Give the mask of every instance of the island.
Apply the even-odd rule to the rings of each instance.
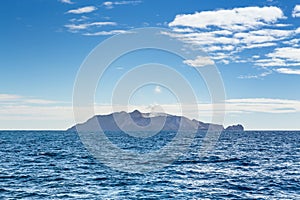
[[[243,132],[244,131],[244,127],[240,124],[236,125],[229,126],[224,130],[227,131],[236,131]]]
[[[127,130],[131,131],[140,130],[148,131],[149,129],[153,130],[158,127],[160,131],[178,131],[179,129],[185,131],[193,130],[194,131],[206,131],[209,129],[213,131],[244,131],[244,128],[241,124],[230,126],[224,129],[223,125],[208,123],[206,123],[193,119],[192,120],[186,117],[182,116],[178,116],[165,113],[142,113],[137,110],[128,113],[124,111],[120,112],[116,112],[106,115],[96,115],[89,119],[85,123],[77,124],[66,130],[69,131],[76,131],[77,129],[81,130],[92,131],[98,131],[100,124],[102,131],[118,131]]]

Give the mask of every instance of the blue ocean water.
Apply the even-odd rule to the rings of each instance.
[[[102,164],[91,155],[85,148],[75,132],[53,131],[0,131],[0,199],[145,199],[167,199],[171,198],[180,199],[300,199],[300,132],[289,132],[255,131],[222,133],[214,151],[201,158],[197,156],[204,133],[199,133],[189,151],[168,167],[156,171],[140,174],[122,172],[114,170]],[[159,138],[140,141],[117,133],[108,133],[110,140],[121,148],[139,151],[151,151],[164,145],[175,135],[171,133],[162,134]]]

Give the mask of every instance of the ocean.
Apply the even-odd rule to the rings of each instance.
[[[187,152],[171,164],[163,168],[144,173],[132,173],[120,171],[108,167],[95,158],[85,148],[76,132],[54,131],[0,131],[0,199],[171,199],[300,199],[300,132],[292,131],[261,131],[227,132],[222,133],[214,149],[203,157],[199,157],[199,149],[204,133],[198,133],[193,143]],[[121,148],[133,151],[148,152],[158,149],[167,144],[174,135],[173,133],[164,133],[157,138],[137,139],[127,135],[118,133],[107,133],[111,141]]]

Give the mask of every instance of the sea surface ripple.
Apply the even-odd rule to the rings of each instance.
[[[167,199],[171,198],[180,199],[300,199],[300,132],[286,131],[255,131],[222,133],[214,151],[210,152],[207,156],[200,158],[198,153],[204,133],[198,134],[188,153],[181,157],[169,166],[159,170],[142,174],[120,172],[107,167],[94,158],[86,149],[75,132],[53,131],[0,131],[0,199]],[[145,152],[157,149],[169,142],[174,135],[173,133],[165,133],[153,138],[141,140],[117,133],[108,133],[110,140],[121,148]]]

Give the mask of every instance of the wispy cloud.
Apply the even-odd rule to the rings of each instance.
[[[111,9],[115,7],[113,6],[122,5],[136,5],[141,3],[143,1],[113,1],[115,2],[109,1],[104,2],[102,5],[107,9]]]
[[[202,67],[212,65],[214,65],[214,61],[210,58],[206,56],[197,56],[196,59],[192,60],[184,60],[183,63],[193,67]]]
[[[227,114],[238,114],[261,113],[277,114],[292,113],[300,113],[300,101],[298,100],[279,99],[263,98],[244,98],[242,99],[230,99],[226,100],[223,104],[199,103],[197,105],[181,104],[160,104],[159,107],[161,107],[164,112],[176,115],[182,115],[182,110],[186,111],[185,112],[185,116],[190,118],[199,119],[199,117],[210,117],[213,115],[213,111],[218,114],[226,113]],[[137,106],[133,105],[123,105],[114,106],[113,111],[111,105],[95,105],[95,112],[99,114],[106,114],[110,113],[114,111],[124,111],[137,109],[143,112],[151,112],[151,106],[147,105],[141,105]],[[198,110],[194,108],[198,106]]]
[[[257,75],[241,75],[237,78],[242,79],[262,79],[262,78],[267,76],[271,74],[272,74],[272,70],[270,70],[266,69],[268,70]]]
[[[266,7],[250,7],[236,8],[224,10],[206,11],[198,12],[191,14],[179,14],[168,24],[173,32],[164,32],[162,33],[178,39],[195,47],[198,47],[207,52],[209,56],[217,63],[229,64],[232,63],[248,63],[263,67],[288,66],[298,66],[299,53],[297,49],[299,41],[297,38],[300,32],[300,28],[295,29],[289,28],[290,24],[283,23],[287,18],[280,8],[272,6]],[[259,49],[263,53],[259,58],[253,57],[253,54],[244,54],[243,52],[250,49]],[[241,76],[238,78],[260,78],[270,74],[273,70],[269,70],[271,72],[267,72],[256,75]],[[291,45],[288,47],[285,45]]]
[[[275,42],[288,38],[292,35],[296,34],[296,30],[284,30],[271,28],[261,28],[267,26],[276,26],[276,22],[281,19],[285,19],[283,12],[277,7],[247,7],[243,8],[237,8],[229,10],[205,11],[193,14],[189,14],[177,15],[173,21],[168,24],[176,32],[170,36],[176,37],[188,43],[201,46],[205,50],[209,52],[222,50],[223,51],[230,51],[239,52],[244,49],[274,46]],[[180,30],[186,30],[188,28],[188,33]]]
[[[48,106],[42,105],[44,106],[38,105],[25,105],[18,104],[14,105],[0,105],[1,110],[0,111],[0,119],[3,120],[35,120],[34,124],[38,122],[35,121],[44,120],[59,120],[70,121],[73,119],[72,112],[72,106],[70,105],[65,106],[59,105],[61,106],[47,105]]]
[[[43,99],[35,98],[12,94],[0,94],[0,129],[7,129],[14,128],[21,129],[33,129],[37,128],[42,129],[53,129],[58,128],[63,129],[68,126],[72,125],[73,121],[72,111],[72,107],[70,102],[65,102]],[[59,127],[55,127],[55,125],[50,125],[49,120],[52,120],[58,122],[55,124],[60,124]]]
[[[300,17],[300,5],[296,5],[294,8],[293,13],[292,11],[292,16],[295,17]]]
[[[267,59],[258,59],[255,64],[259,66],[267,67],[282,66],[300,66],[300,50],[299,48],[289,47],[279,47],[281,48],[276,48],[273,52],[266,54]]]
[[[231,99],[227,100],[223,103],[216,104],[208,103],[200,103],[191,105],[189,104],[159,104],[160,110],[166,113],[181,116],[183,115],[182,111],[184,110],[184,116],[188,117],[188,118],[201,120],[201,118],[209,119],[214,114],[218,115],[229,114],[235,114],[244,115],[254,113],[282,114],[289,113],[300,113],[300,101],[296,100],[279,99],[261,98],[248,98],[246,99]],[[146,113],[152,111],[153,106],[145,105],[116,105],[112,107],[111,105],[103,105],[95,104],[94,108],[96,114],[108,114],[113,112],[126,111],[132,111],[136,109]],[[87,116],[87,118],[82,118],[80,122],[83,122],[92,116]],[[199,109],[195,109],[196,106]]]
[[[85,33],[82,35],[89,36],[104,36],[111,35],[120,34],[124,34],[131,33],[130,31],[124,30],[111,30],[109,31],[102,31],[91,33]]]
[[[62,3],[70,4],[74,4],[75,3],[70,0],[58,0]]]
[[[284,15],[280,8],[274,7],[246,7],[242,8],[236,8],[229,10],[205,11],[201,12],[197,12],[194,14],[185,14],[177,15],[173,21],[168,25],[172,27],[177,26],[181,26],[197,28],[208,28],[212,26],[219,27],[226,30],[246,30],[250,28],[261,27],[259,26],[265,25],[276,22],[279,18],[280,19],[284,18]]]
[[[277,99],[263,98],[248,98],[246,99],[232,99],[226,100],[226,108],[227,112],[237,112],[242,113],[240,112],[249,113],[257,112],[260,113],[289,113],[300,112],[300,101],[298,100]]]
[[[50,100],[39,99],[30,97],[20,96],[22,95],[8,94],[0,94],[0,103],[3,105],[16,104],[16,103],[20,105],[33,104],[38,104],[42,105],[49,104],[55,104],[62,103],[62,102]]]
[[[287,59],[288,61],[293,62],[298,62],[296,63],[300,64],[300,50],[299,48],[283,47],[281,48],[276,48],[274,52],[267,54],[268,57],[277,58]]]
[[[281,68],[274,70],[278,72],[278,73],[287,74],[296,75],[300,75],[300,69],[296,69],[286,68]]]
[[[90,19],[91,18],[83,15],[82,15],[78,18],[72,18],[68,21],[75,23],[73,22],[81,22],[86,21]]]
[[[84,6],[86,7],[82,7],[80,8],[74,9],[67,11],[67,13],[76,14],[80,14],[93,12],[93,11],[97,10],[97,7],[93,6]]]
[[[7,101],[14,101],[18,100],[22,98],[22,96],[11,94],[0,94],[0,102]]]
[[[24,103],[35,104],[41,104],[39,105],[45,104],[43,105],[52,104],[56,104],[60,102],[51,100],[38,99],[27,99],[23,100]]]
[[[296,38],[298,39],[293,39],[286,41],[285,41],[282,43],[290,46],[293,47],[299,47],[300,45],[299,46],[300,40],[300,39]]]
[[[21,129],[36,128],[36,123],[45,122],[44,128],[48,128],[46,122],[53,120],[59,121],[59,127],[55,128],[66,128],[74,124],[73,119],[73,108],[71,103],[40,99],[31,98],[18,95],[8,94],[0,94],[0,123],[0,128],[9,128],[6,123],[13,123],[14,127],[18,127]],[[300,101],[298,100],[279,99],[261,98],[246,98],[242,99],[229,99],[222,103],[217,104],[207,103],[199,103],[195,105],[183,104],[163,104],[159,105],[164,112],[177,115],[182,115],[182,110],[184,110],[186,117],[197,119],[202,118],[210,118],[214,114],[230,113],[235,114],[264,113],[275,114],[296,113],[300,113]],[[116,105],[112,107],[111,105],[104,105],[94,104],[95,114],[107,114],[112,112],[133,110],[137,109],[143,112],[151,112],[151,106],[147,105]],[[155,87],[156,92],[161,92],[161,88]],[[43,128],[42,125],[37,127]],[[195,110],[195,106],[199,108]],[[83,121],[88,120],[87,119],[82,119]],[[15,124],[19,122],[19,126]],[[89,118],[93,116],[86,116]],[[29,126],[28,123],[32,123]]]
[[[114,26],[118,24],[115,22],[91,22],[93,23],[89,23],[75,24],[68,24],[64,26],[72,31],[73,30],[82,30],[86,29],[90,27],[108,26]]]
[[[156,86],[154,89],[154,92],[157,93],[161,93],[162,91],[160,86]]]

